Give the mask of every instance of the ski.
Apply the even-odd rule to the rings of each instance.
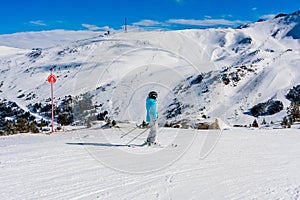
[[[147,144],[148,147],[155,148],[164,148],[164,146],[158,143],[154,143],[156,144]]]
[[[157,148],[163,148],[167,147],[174,148],[178,147],[178,145],[173,143],[169,145],[165,146],[161,144],[157,143],[158,144],[153,144],[146,142],[145,142],[141,144],[129,144],[126,146],[134,148],[137,147],[142,147]]]
[[[132,148],[137,147],[143,147],[147,145],[147,143],[145,142],[141,144],[129,144],[126,146],[130,147],[134,147]]]
[[[148,145],[146,141],[145,143],[141,144],[137,145],[139,144],[130,144],[126,146],[134,148],[137,147],[142,147],[157,148],[164,148],[164,146],[160,144],[152,144]]]
[[[173,143],[169,145],[165,146],[161,144],[157,143],[158,144],[153,144],[147,145],[148,147],[157,148],[165,148],[169,147],[174,148],[178,146],[177,144],[173,144]]]

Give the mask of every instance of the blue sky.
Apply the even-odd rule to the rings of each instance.
[[[0,20],[0,34],[5,34],[28,31],[35,31],[59,29],[76,30],[96,30],[121,29],[124,23],[124,18],[126,17],[129,28],[139,27],[149,29],[176,29],[193,28],[216,27],[234,27],[247,22],[256,21],[261,18],[268,18],[273,17],[279,13],[291,13],[300,10],[300,0],[264,0],[260,1],[256,0],[248,0],[244,1],[238,0],[141,0],[83,0],[85,1],[77,0],[70,1],[64,0],[29,0],[25,1],[11,0],[1,1]]]

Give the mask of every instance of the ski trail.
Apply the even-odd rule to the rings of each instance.
[[[136,157],[127,163],[117,160],[115,154],[108,154],[115,148],[134,154],[140,153],[144,156],[151,156],[158,149],[146,148],[130,148],[126,147],[69,145],[90,142],[97,144],[106,143],[98,130],[87,129],[74,132],[56,133],[52,135],[32,134],[18,135],[3,137],[1,141],[0,166],[1,183],[6,187],[0,187],[0,199],[7,199],[107,199],[225,199],[299,199],[300,184],[299,159],[300,154],[299,145],[300,136],[296,130],[264,130],[254,131],[246,129],[234,129],[226,131],[220,138],[211,151],[205,158],[201,158],[201,146],[211,132],[186,130],[177,133],[176,142],[179,146],[161,154],[160,159],[151,160],[153,164],[161,162],[164,156],[170,156],[178,151],[185,151],[179,158],[167,166],[154,171],[147,171],[139,173],[124,172],[108,167],[97,160],[96,156],[101,159],[107,157],[118,162],[118,166],[130,168],[137,165]],[[121,145],[120,137],[122,130],[104,130],[109,135],[111,140],[118,140]],[[169,129],[163,129],[160,138],[164,141],[176,133]],[[187,134],[195,134],[196,136],[190,146],[186,150],[180,146],[186,145],[186,138]]]

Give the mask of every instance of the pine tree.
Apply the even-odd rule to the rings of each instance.
[[[16,126],[15,128],[14,124],[10,123],[8,123],[6,127],[6,130],[7,134],[16,134],[17,133]]]
[[[292,101],[290,105],[287,109],[287,113],[288,115],[292,120],[293,121],[299,121],[300,119],[300,111],[299,106],[300,108],[300,102]]]
[[[288,124],[288,120],[286,116],[283,118],[283,120],[281,124],[283,128],[286,128]]]
[[[91,128],[92,126],[91,120],[90,116],[87,120],[87,125],[86,123],[87,128]]]
[[[252,127],[257,127],[255,128],[259,127],[256,119],[255,119],[252,124]]]
[[[19,118],[17,121],[17,131],[22,133],[26,133],[29,132],[28,128],[28,124],[27,120],[26,120],[23,118]]]
[[[2,136],[6,135],[4,131],[0,130],[0,136]]]
[[[33,122],[31,122],[29,126],[29,131],[32,133],[39,133],[39,128],[38,130],[37,125],[35,121]]]
[[[63,114],[59,114],[57,118],[57,122],[63,126],[68,125],[70,124],[68,119],[67,116],[68,115]]]

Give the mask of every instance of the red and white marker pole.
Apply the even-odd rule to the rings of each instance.
[[[54,131],[54,98],[53,85],[56,81],[56,77],[52,74],[52,69],[50,69],[50,75],[48,77],[48,82],[49,82],[51,86],[51,90],[52,106],[52,134]]]

